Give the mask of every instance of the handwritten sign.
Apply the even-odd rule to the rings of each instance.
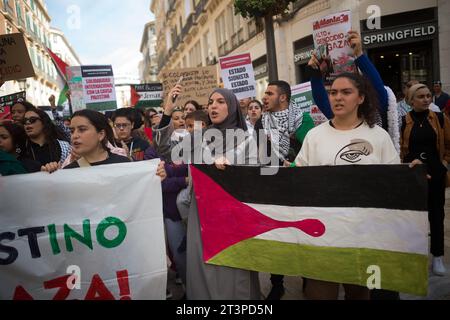
[[[163,85],[164,91],[163,97],[166,98],[169,92],[177,83],[181,76],[183,76],[182,87],[183,85],[183,93],[178,97],[177,106],[182,107],[188,100],[195,100],[201,105],[207,105],[209,96],[218,86],[217,71],[216,66],[209,66],[207,67],[192,68],[171,70],[161,73],[161,81]]]
[[[2,81],[16,80],[31,77],[35,75],[32,63],[30,59],[23,35],[20,32],[15,34],[0,35],[0,74],[2,78]]]

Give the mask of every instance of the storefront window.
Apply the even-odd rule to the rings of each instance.
[[[431,84],[433,76],[432,46],[431,41],[411,45],[406,47],[402,46],[387,47],[369,50],[369,56],[375,65],[386,85],[392,88],[395,93],[402,91],[402,86],[411,80],[417,80],[428,85]]]

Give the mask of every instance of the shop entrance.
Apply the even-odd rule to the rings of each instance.
[[[396,94],[400,93],[404,84],[411,80],[417,80],[430,86],[433,78],[433,68],[432,41],[424,41],[419,44],[408,44],[397,46],[369,49],[368,53],[369,57],[376,67],[380,74],[385,84],[391,88]]]

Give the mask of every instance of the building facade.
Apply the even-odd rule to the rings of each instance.
[[[312,34],[313,22],[329,14],[345,10],[352,10],[352,29],[360,32],[363,38],[364,49],[380,72],[386,84],[396,91],[401,90],[402,85],[412,79],[417,79],[429,85],[435,80],[439,79],[443,82],[445,91],[450,89],[450,19],[450,1],[442,0],[373,0],[298,0],[290,5],[288,13],[282,17],[276,17],[274,25],[279,77],[293,85],[306,81],[305,68],[314,47]],[[159,70],[201,66],[217,64],[219,57],[245,52],[249,52],[252,57],[257,85],[258,99],[262,96],[268,81],[268,72],[264,28],[253,19],[244,19],[239,15],[234,15],[234,0],[169,0],[159,1],[153,0],[150,8],[156,17],[156,26]]]
[[[150,83],[158,81],[158,67],[156,47],[157,41],[156,32],[155,21],[151,21],[145,25],[141,43],[140,51],[143,55],[143,59],[140,63],[139,68],[141,83]]]
[[[20,32],[24,34],[26,43],[34,68],[36,76],[34,78],[30,78],[17,81],[8,81],[0,90],[0,95],[4,95],[25,90],[27,91],[27,100],[38,106],[44,106],[49,105],[48,98],[53,94],[57,96],[59,92],[57,81],[57,73],[46,48],[52,48],[50,38],[50,23],[51,19],[49,15],[43,0],[0,0],[0,34],[16,33]]]
[[[54,28],[50,28],[50,34],[51,50],[60,58],[67,64],[70,66],[78,66],[82,65],[81,61],[76,52],[65,36],[61,30]]]

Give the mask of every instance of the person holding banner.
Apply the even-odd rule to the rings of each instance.
[[[32,158],[34,160],[39,162],[44,170],[46,165],[53,163],[62,164],[69,155],[71,151],[71,147],[69,143],[64,140],[64,136],[59,132],[46,112],[38,109],[34,109],[25,113],[25,116],[23,120],[24,128],[28,138],[26,142],[26,151]]]
[[[191,196],[191,203],[189,211],[187,235],[187,299],[192,300],[260,300],[260,291],[258,273],[234,268],[206,264],[203,259],[203,248],[199,214],[194,189]],[[247,128],[244,117],[241,113],[238,99],[229,89],[217,89],[210,95],[208,109],[212,125],[200,133],[201,141],[195,141],[196,135],[192,135],[193,146],[190,162],[194,162],[202,157],[197,157],[198,152],[202,153],[206,150],[215,150],[216,154],[211,155],[219,169],[224,169],[226,164],[235,163],[232,158],[227,160],[226,156],[231,156],[240,159],[238,155],[243,145],[247,145],[251,138],[245,134]],[[232,141],[226,141],[226,133],[242,134],[246,139],[240,142]],[[257,163],[256,153],[253,158],[251,152],[241,159],[243,163],[237,164],[248,164]],[[166,103],[166,110],[173,108],[171,98]],[[222,139],[216,138],[212,139],[211,134],[223,134]],[[176,91],[181,91],[181,87],[173,90],[169,96]],[[203,164],[206,160],[200,160]]]
[[[295,161],[298,167],[307,166],[319,166],[381,164],[400,164],[400,158],[388,133],[376,125],[377,113],[377,100],[369,82],[357,74],[345,73],[338,76],[331,87],[329,103],[334,115],[333,119],[311,130],[306,137],[302,148]],[[339,284],[313,279],[306,279],[305,293],[307,298],[314,300],[337,300],[339,291]],[[346,299],[368,300],[371,296],[368,288],[352,285],[344,284]],[[340,266],[333,266],[334,269]]]

